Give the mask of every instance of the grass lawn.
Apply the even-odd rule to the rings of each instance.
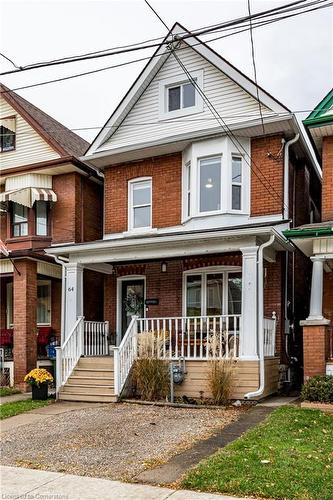
[[[278,499],[333,500],[333,417],[316,410],[308,410],[295,407],[281,407],[275,411],[261,424],[192,469],[182,481],[181,486],[190,489],[243,496],[247,495]]]
[[[17,389],[9,387],[0,387],[0,397],[3,397],[15,394],[19,394],[21,391]]]
[[[49,404],[50,400],[42,401],[35,401],[28,399],[30,400],[25,400],[21,401],[5,403],[0,406],[0,419],[4,419],[22,413],[41,407],[45,406]]]

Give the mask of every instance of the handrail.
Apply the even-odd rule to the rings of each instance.
[[[117,347],[111,347],[114,354],[114,387],[115,395],[120,396],[135,359],[137,354],[136,349],[137,323],[137,317],[133,316],[124,336],[119,346]]]
[[[79,316],[72,329],[61,347],[63,351],[67,345],[71,337],[74,333],[77,328],[77,327],[81,321],[82,321],[84,317],[83,316]]]
[[[61,347],[56,347],[56,391],[57,397],[61,387],[67,382],[84,350],[84,316],[79,316],[68,336]]]

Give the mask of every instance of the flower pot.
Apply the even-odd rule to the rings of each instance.
[[[48,384],[47,382],[37,385],[33,384],[32,387],[32,400],[46,400],[48,397]]]

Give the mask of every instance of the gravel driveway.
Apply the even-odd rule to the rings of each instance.
[[[130,480],[144,470],[162,463],[174,454],[191,446],[196,441],[204,438],[238,418],[240,411],[235,409],[189,409],[135,405],[125,403],[86,408],[53,416],[44,421],[23,426],[3,433],[1,448],[1,461],[3,465],[21,466],[105,478]]]

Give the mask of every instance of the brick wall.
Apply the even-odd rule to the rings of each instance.
[[[110,167],[105,170],[105,233],[114,233],[126,231],[128,228],[128,181],[140,177],[152,177],[152,210],[153,216],[152,225],[156,228],[172,226],[180,224],[181,220],[181,170],[182,160],[181,153],[151,158],[142,161]]]
[[[252,160],[251,171],[251,216],[255,216],[281,214],[283,206],[283,155],[278,161],[268,156],[269,152],[275,155],[280,151],[282,135],[278,135],[259,138],[251,140],[251,156]]]
[[[325,374],[326,370],[325,354],[326,342],[326,326],[303,326],[303,336],[304,376],[304,380],[316,375]]]
[[[322,221],[333,221],[333,136],[323,137],[322,162],[323,177],[322,192]]]
[[[25,385],[23,379],[27,372],[36,367],[37,349],[37,336],[36,315],[37,293],[37,262],[30,260],[16,260],[16,266],[20,274],[14,270],[13,292],[14,318],[14,368],[15,384],[25,389]]]
[[[283,280],[284,272],[283,270],[284,256],[278,253],[276,257],[276,262],[269,263],[264,261],[265,276],[264,281],[264,315],[269,318],[272,317],[272,312],[275,311],[277,319],[276,330],[276,350],[277,354],[281,354],[283,351],[282,345],[284,316],[284,310],[283,306],[284,302],[283,293],[284,287]]]
[[[83,301],[83,308],[85,319],[91,321],[103,321],[103,312],[104,290],[104,277],[107,276],[100,273],[84,269],[83,276],[83,288],[84,292]]]

